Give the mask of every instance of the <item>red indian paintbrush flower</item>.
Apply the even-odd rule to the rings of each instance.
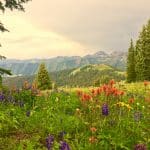
[[[145,88],[149,83],[149,82],[145,80],[144,83]]]
[[[92,133],[96,132],[98,130],[94,127],[91,127],[90,129]]]
[[[98,88],[96,91],[98,95],[100,95],[102,91],[102,88]]]
[[[78,96],[82,96],[82,94],[83,92],[79,90],[78,89],[77,94]]]
[[[128,103],[132,104],[133,102],[134,104],[134,98],[130,98],[128,101]]]
[[[82,94],[82,96],[81,100],[84,101],[88,101],[92,99],[91,95],[87,94]]]
[[[106,93],[106,91],[108,87],[105,83],[102,87],[104,93],[105,91]]]
[[[109,81],[109,85],[112,87],[115,83],[115,81],[113,79]]]
[[[97,91],[94,89],[92,89],[91,92],[94,97],[98,96],[97,95]]]
[[[89,142],[91,143],[95,143],[97,141],[96,137],[92,136],[89,138]]]

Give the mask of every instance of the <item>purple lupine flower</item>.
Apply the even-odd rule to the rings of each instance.
[[[46,146],[48,150],[52,150],[52,148],[54,141],[54,137],[51,135],[49,135],[46,139]]]
[[[107,104],[103,104],[102,109],[102,115],[107,116],[108,116],[109,113],[109,109]]]
[[[69,146],[65,141],[61,141],[60,144],[60,150],[71,150]]]
[[[137,144],[136,146],[135,144],[134,150],[147,150],[146,146],[143,144]]]
[[[26,116],[29,117],[31,113],[29,109],[26,113]]]
[[[0,101],[3,101],[5,97],[4,94],[1,93],[0,96]]]

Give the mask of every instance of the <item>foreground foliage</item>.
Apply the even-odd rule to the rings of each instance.
[[[150,92],[149,94],[150,86],[147,81],[141,84],[130,84],[118,83],[116,84],[112,79],[108,84],[105,84],[97,88],[89,89],[80,89],[76,92],[70,90],[70,92],[62,90],[49,92],[40,93],[36,90],[35,85],[29,86],[26,82],[22,90],[12,90],[8,92],[8,90],[3,90],[0,95],[0,149],[16,150],[15,149],[21,150],[25,149],[30,150],[34,149],[37,150],[59,150],[57,149],[66,150],[100,150],[98,149],[107,150],[145,150],[150,148],[150,140],[149,136],[150,130],[149,126],[150,118]]]

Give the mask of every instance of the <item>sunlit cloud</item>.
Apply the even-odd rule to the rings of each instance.
[[[79,43],[71,40],[52,31],[48,30],[41,29],[26,20],[16,16],[7,16],[1,20],[7,24],[7,28],[11,31],[6,33],[2,34],[1,42],[4,46],[0,48],[0,53],[3,55],[7,56],[9,58],[18,58],[22,59],[31,58],[48,58],[56,56],[64,56],[81,55],[85,55],[85,50],[84,52],[85,47]]]

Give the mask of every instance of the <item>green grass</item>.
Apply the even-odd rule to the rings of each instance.
[[[145,88],[143,83],[129,84],[119,83],[121,84],[114,85],[120,90],[126,91],[124,95],[116,97],[112,95],[106,96],[104,92],[98,95],[92,96],[92,100],[81,101],[82,96],[77,96],[76,91],[78,89],[64,89],[59,92],[44,92],[44,96],[30,96],[30,91],[23,92],[18,94],[17,100],[23,100],[26,104],[22,107],[11,102],[0,102],[0,149],[9,150],[46,150],[46,142],[45,140],[48,135],[53,135],[55,139],[53,146],[53,150],[59,150],[60,140],[66,141],[72,150],[132,150],[136,144],[145,144],[149,150],[150,148],[150,101],[149,102],[150,94],[150,86]],[[102,115],[102,107],[104,103],[107,103],[109,110],[109,116]],[[81,89],[84,93],[92,95],[91,90],[93,88]],[[59,133],[63,131],[67,132],[62,139],[60,139],[59,134]],[[131,105],[128,100],[134,96],[134,101]],[[117,105],[118,102],[122,102],[126,105],[122,106]],[[91,127],[96,128],[95,132],[90,130]],[[30,111],[30,116],[26,115],[27,111]],[[131,109],[128,108],[128,103]],[[17,93],[12,95],[17,95]]]

